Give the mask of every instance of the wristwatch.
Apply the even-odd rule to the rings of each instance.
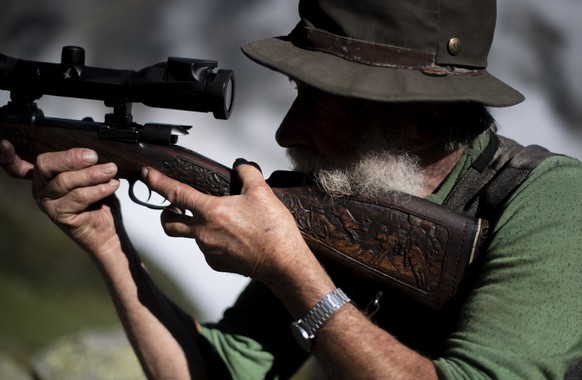
[[[291,329],[294,337],[302,348],[307,352],[311,351],[316,332],[329,318],[343,306],[351,301],[349,298],[340,288],[337,288],[325,296],[302,318],[296,321],[291,324]]]

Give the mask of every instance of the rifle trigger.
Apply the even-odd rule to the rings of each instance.
[[[136,196],[134,191],[134,187],[137,181],[130,181],[129,183],[129,187],[128,194],[130,199],[135,203],[142,206],[146,207],[150,209],[159,210],[163,210],[168,206],[150,204],[141,200]],[[152,192],[150,188],[148,187],[149,194],[147,199],[148,201],[151,197]]]
[[[380,298],[382,298],[383,294],[380,290],[376,294],[375,298],[369,303],[363,311],[364,314],[367,318],[371,320],[374,315],[379,311],[380,305]]]

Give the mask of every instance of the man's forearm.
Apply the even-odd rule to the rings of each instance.
[[[79,148],[61,152],[48,153],[38,156],[34,166],[18,157],[10,143],[2,141],[0,145],[0,164],[9,174],[18,178],[32,178],[33,194],[41,210],[74,241],[88,253],[102,273],[124,326],[145,371],[150,378],[190,378],[195,374],[200,378],[206,378],[200,352],[197,348],[198,334],[195,321],[172,303],[152,282],[133,248],[123,226],[118,200],[113,195],[120,183],[115,178],[117,167],[110,163],[97,165],[98,155],[93,150]]]
[[[364,315],[352,305],[347,305],[329,320],[319,331],[315,348],[315,354],[318,358],[330,377],[336,379],[437,379],[436,371],[431,361],[408,348],[399,342],[395,338],[366,319]]]
[[[330,377],[336,379],[437,379],[435,368],[431,361],[406,347],[385,331],[374,325],[354,306],[348,303],[338,311],[317,331],[314,346],[314,352]],[[311,265],[304,261],[296,269],[290,266],[283,279],[271,285],[271,289],[284,303],[295,319],[300,318],[326,294],[336,287],[325,271],[316,261]]]
[[[194,378],[205,379],[206,377],[201,355],[196,344],[198,337],[197,323],[189,317],[166,297],[152,282],[128,240],[123,242],[93,256],[104,277],[118,313],[130,341],[148,377],[154,379],[189,379]]]

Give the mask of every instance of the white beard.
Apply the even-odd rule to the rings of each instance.
[[[395,192],[401,192],[413,195],[419,196],[424,188],[425,180],[421,172],[418,158],[408,153],[398,137],[394,138],[385,135],[389,132],[380,128],[376,128],[363,135],[353,153],[337,159],[328,160],[304,148],[294,147],[287,149],[287,154],[293,165],[295,170],[311,174],[319,186],[331,196],[339,196],[360,195],[373,198],[374,197],[390,195]]]

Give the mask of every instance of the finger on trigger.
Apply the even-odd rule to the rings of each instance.
[[[184,188],[193,189],[177,181],[150,167],[144,167],[142,170],[142,176],[143,180],[151,190],[166,198],[173,206],[179,209],[186,209],[184,192],[186,192]]]

